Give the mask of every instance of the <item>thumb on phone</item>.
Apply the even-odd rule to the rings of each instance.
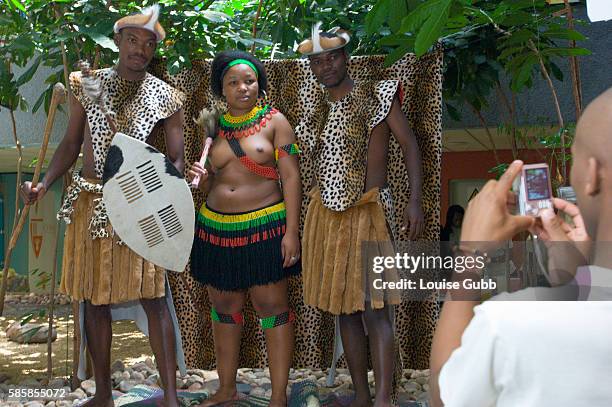
[[[550,241],[567,241],[569,240],[563,226],[563,221],[556,215],[552,209],[543,209],[540,213],[543,228],[547,233],[549,237]]]

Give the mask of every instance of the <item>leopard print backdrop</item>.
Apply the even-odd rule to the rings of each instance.
[[[437,51],[417,59],[414,55],[408,55],[387,69],[383,65],[384,56],[361,56],[352,58],[349,67],[350,76],[357,80],[372,80],[395,79],[400,80],[403,97],[402,109],[406,114],[416,135],[422,155],[423,169],[423,208],[427,227],[422,239],[436,241],[439,236],[441,141],[442,87],[442,52]],[[315,132],[307,130],[315,128],[322,104],[322,91],[309,69],[307,59],[265,61],[269,84],[268,98],[272,105],[284,113],[294,128],[299,127],[298,143],[305,143]],[[185,273],[168,273],[182,336],[187,365],[194,368],[212,369],[215,363],[209,301],[205,289],[191,277],[188,266]],[[333,353],[334,318],[302,304],[300,277],[290,279],[290,303],[297,315],[294,367],[330,367]],[[425,301],[405,301],[395,310],[397,344],[403,368],[424,369],[428,367],[431,342],[439,310],[435,297]],[[211,106],[213,99],[209,86],[210,60],[194,61],[191,69],[170,77],[161,63],[153,65],[151,72],[186,94],[185,113],[185,151],[186,169],[200,157],[203,135],[193,121],[200,109]],[[245,310],[245,324],[240,355],[240,365],[246,367],[262,367],[266,365],[265,340],[250,303]],[[407,181],[407,174],[398,143],[392,137],[388,169],[388,179],[394,199],[395,213],[402,214],[410,193]],[[304,192],[309,187],[313,174],[312,165],[305,156],[300,156],[300,167]],[[194,191],[195,207],[199,208],[204,198],[199,191]],[[302,207],[302,223],[309,199],[305,195]],[[404,239],[397,224],[393,232],[396,239]],[[163,138],[158,138],[158,146],[163,150]]]

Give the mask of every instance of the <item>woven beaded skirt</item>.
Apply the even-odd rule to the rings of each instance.
[[[284,269],[281,248],[281,242],[286,230],[286,214],[284,201],[267,207],[243,213],[223,213],[212,209],[204,204],[197,215],[195,237],[192,252],[191,270],[195,278],[200,282],[222,291],[231,291],[244,290],[257,285],[264,285],[277,282],[288,276],[299,274],[301,267],[300,263]]]

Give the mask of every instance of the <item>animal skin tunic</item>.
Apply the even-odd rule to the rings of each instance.
[[[178,369],[184,373],[186,369],[181,337],[171,292],[165,270],[145,260],[119,241],[109,225],[101,196],[102,184],[99,179],[85,179],[75,172],[58,216],[67,223],[63,249],[60,291],[67,294],[80,304],[80,321],[79,325],[81,340],[78,374],[79,379],[86,379],[86,359],[87,336],[84,323],[85,307],[84,300],[96,305],[110,305],[112,320],[132,319],[143,333],[150,332],[146,315],[140,301],[144,299],[162,299],[166,302],[173,327]],[[94,71],[94,75],[99,78],[107,100],[106,109],[112,112],[119,131],[145,142],[157,122],[170,116],[182,107],[185,99],[183,94],[166,83],[147,73],[143,80],[129,81],[120,77],[113,68]],[[82,92],[80,72],[73,72],[70,76],[71,90],[86,112],[88,129],[91,135],[96,175],[101,178],[106,157],[113,135],[101,110]]]
[[[360,200],[364,192],[367,164],[367,155],[371,131],[388,116],[394,98],[398,90],[398,82],[394,80],[356,82],[351,92],[338,101],[328,102],[328,111],[323,129],[320,133],[312,152],[314,157],[316,178],[321,192],[321,199],[324,206],[335,211],[344,211]]]
[[[388,116],[398,88],[398,81],[356,82],[351,92],[339,100],[327,103],[327,112],[319,117],[319,130],[311,153],[318,185],[310,193],[311,200],[306,214],[302,244],[303,290],[305,303],[335,315],[352,313],[365,310],[367,301],[373,309],[383,308],[387,304],[400,304],[398,292],[374,289],[368,282],[371,278],[362,266],[362,241],[389,242],[392,238],[388,231],[394,227],[394,213],[390,188],[374,188],[366,192],[364,188],[366,179],[368,147],[372,130]],[[382,255],[392,255],[394,249],[388,245],[382,245],[375,250]],[[398,281],[397,270],[386,271],[383,281]]]
[[[185,102],[184,94],[147,72],[143,79],[134,81],[126,80],[119,75],[113,67],[94,71],[94,75],[101,80],[101,85],[105,95],[106,109],[111,111],[116,123],[118,131],[144,142],[148,138],[157,122],[170,116],[179,110]],[[106,157],[113,135],[101,109],[88,97],[83,93],[81,83],[81,72],[76,71],[70,74],[70,86],[77,100],[82,104],[87,116],[87,123],[91,135],[96,175],[101,178]]]

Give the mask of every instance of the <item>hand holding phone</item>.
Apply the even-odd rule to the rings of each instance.
[[[552,198],[552,191],[549,168],[547,164],[542,163],[540,164],[534,164],[524,165],[521,171],[520,176],[516,178],[513,187],[518,196],[518,204],[519,214],[524,215],[538,217],[542,209],[553,208]]]

